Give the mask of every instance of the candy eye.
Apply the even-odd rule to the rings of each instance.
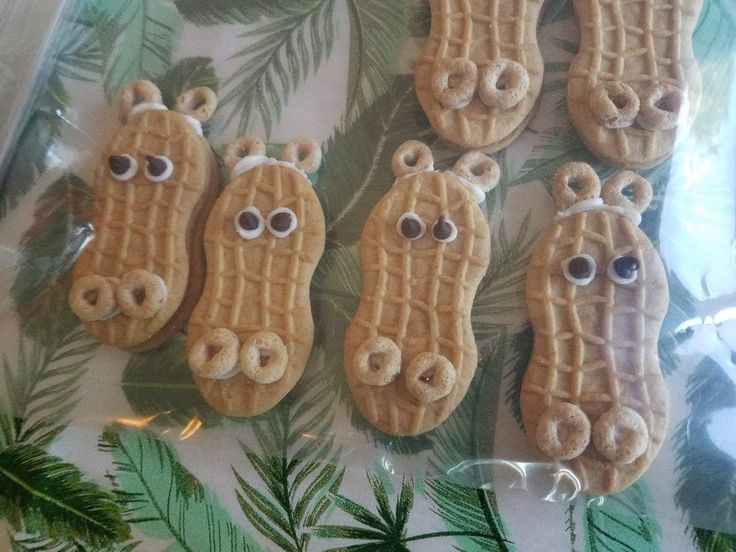
[[[638,270],[640,267],[640,261],[636,257],[630,256],[617,256],[609,264],[607,271],[609,278],[614,282],[618,284],[628,284],[636,281],[638,274]]]
[[[446,243],[452,242],[457,238],[458,232],[454,223],[443,215],[441,215],[432,227],[432,234],[435,240],[439,242]]]
[[[292,233],[297,226],[297,219],[296,215],[291,209],[281,207],[276,209],[269,214],[267,221],[267,225],[271,233],[278,238],[283,238]]]
[[[147,179],[153,182],[161,182],[170,178],[173,173],[174,167],[172,162],[168,157],[160,155],[146,156],[147,162],[144,173]]]
[[[134,177],[138,171],[138,164],[135,158],[126,154],[121,155],[114,155],[109,157],[108,162],[113,178],[114,178],[120,181],[127,181]]]
[[[259,210],[255,207],[250,206],[244,209],[237,214],[234,220],[236,232],[243,238],[247,240],[251,240],[257,238],[263,233],[265,226],[264,220]]]
[[[590,283],[596,275],[596,261],[589,255],[585,254],[581,254],[569,258],[563,261],[561,266],[566,279],[572,283],[579,286],[584,286]]]
[[[418,216],[418,215],[412,212],[405,212],[399,219],[397,225],[397,232],[402,236],[410,240],[415,240],[420,238],[426,233],[426,225]]]

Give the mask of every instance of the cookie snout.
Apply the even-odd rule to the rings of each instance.
[[[264,384],[271,384],[281,379],[286,372],[289,358],[287,349],[282,339],[277,334],[267,331],[259,331],[248,338],[241,349],[239,359],[241,371],[249,378],[257,383]]]
[[[110,278],[99,275],[87,275],[75,281],[70,292],[70,306],[72,310],[82,321],[89,322],[106,320],[116,315],[119,311],[115,293],[119,280],[115,278]]]
[[[639,114],[640,108],[640,101],[634,90],[626,83],[619,81],[607,81],[599,83],[591,92],[589,100],[591,111],[600,124],[609,129],[618,129],[630,127],[634,122]]]
[[[618,466],[630,464],[646,452],[649,444],[649,436],[646,424],[640,414],[630,408],[618,406],[602,414],[594,424],[592,434],[593,445],[598,452],[613,464]]]
[[[422,402],[429,403],[438,401],[448,396],[455,386],[457,377],[455,368],[449,360],[440,354],[426,352],[418,355],[410,362],[405,373],[405,382],[407,389],[412,396]]]
[[[189,364],[194,374],[204,378],[213,379],[227,379],[237,374],[239,370],[238,365],[238,354],[239,342],[237,337],[231,330],[223,328],[215,328],[207,331],[196,341],[189,351],[188,358]]]
[[[537,424],[535,437],[537,445],[541,451],[554,460],[570,460],[577,457],[583,453],[589,444],[591,435],[591,426],[588,417],[578,406],[568,402],[558,402],[549,407],[540,418]]]
[[[156,315],[164,305],[167,295],[167,287],[162,278],[144,269],[135,269],[125,273],[115,291],[116,299],[120,309],[125,315],[135,319],[149,319]]]

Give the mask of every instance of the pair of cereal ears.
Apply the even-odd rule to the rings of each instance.
[[[648,206],[652,198],[651,184],[646,179],[631,171],[623,171],[616,174],[602,187],[598,176],[590,165],[580,162],[571,162],[560,167],[555,176],[553,195],[561,212],[572,211],[578,206],[600,205],[601,201],[610,207],[641,214]],[[496,161],[479,151],[470,151],[460,157],[451,171],[473,192],[479,203],[483,201],[484,194],[490,192],[500,181],[500,169]],[[410,140],[399,147],[392,158],[392,169],[398,181],[412,174],[434,170],[434,159],[430,148],[422,142]],[[173,110],[201,122],[207,122],[215,112],[218,103],[216,95],[209,87],[197,87],[184,92],[177,97]],[[163,105],[162,95],[158,87],[150,81],[138,80],[125,87],[118,96],[117,105],[124,120],[140,106],[148,104]],[[316,140],[298,139],[287,144],[282,153],[282,160],[289,162],[305,173],[312,173],[319,169],[322,158],[321,150]],[[242,136],[229,143],[225,150],[224,158],[227,168],[232,171],[246,157],[263,157],[266,151],[265,144],[258,138],[251,136]],[[623,191],[631,186],[634,198],[628,198]]]

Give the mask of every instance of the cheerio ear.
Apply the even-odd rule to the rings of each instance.
[[[218,102],[217,97],[214,91],[207,87],[198,87],[186,91],[180,94],[177,98],[174,110],[184,115],[188,115],[201,122],[207,122],[212,116],[217,108]]]
[[[618,173],[608,180],[603,187],[602,196],[605,203],[612,206],[618,206],[641,213],[645,211],[651,202],[653,196],[653,192],[651,184],[647,179],[631,171],[623,171]],[[624,195],[624,190],[631,187],[633,194],[633,199],[630,199]]]
[[[265,155],[266,149],[264,143],[258,138],[254,136],[241,136],[228,144],[224,151],[224,161],[228,170],[232,171],[239,161],[248,156],[260,156]]]
[[[286,145],[282,151],[281,158],[284,161],[290,162],[303,172],[308,174],[316,172],[321,165],[322,159],[322,152],[319,144],[316,140],[303,138],[293,140]]]
[[[478,151],[470,151],[460,157],[453,167],[452,172],[479,189],[483,192],[487,193],[497,186],[500,179],[500,168],[497,162],[488,156]]]
[[[395,176],[399,178],[405,175],[426,170],[432,170],[434,167],[434,160],[433,155],[429,147],[424,143],[414,140],[410,140],[399,146],[393,156],[392,161],[392,168]]]
[[[588,164],[581,162],[568,162],[558,168],[555,174],[553,194],[559,209],[564,210],[581,201],[600,197],[601,189],[600,180],[594,169]]]
[[[137,80],[127,85],[119,92],[116,103],[121,119],[125,121],[133,108],[140,104],[163,104],[162,96],[158,87],[153,83],[147,80]]]

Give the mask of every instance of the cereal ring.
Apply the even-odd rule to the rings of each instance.
[[[472,101],[478,82],[478,70],[476,64],[466,58],[459,58],[449,59],[445,58],[438,61],[433,71],[430,84],[433,96],[442,106],[451,109],[459,109],[465,107]]]
[[[122,312],[131,318],[142,319],[152,318],[161,308],[166,300],[167,292],[166,284],[162,278],[146,270],[140,269],[133,269],[124,274],[115,292],[118,304]]]
[[[642,95],[640,111],[636,120],[641,127],[650,130],[667,130],[675,128],[678,124],[680,115],[684,110],[687,99],[684,90],[669,84],[655,84],[647,89]]]
[[[624,465],[633,462],[647,450],[649,443],[649,436],[646,424],[640,414],[628,407],[615,407],[600,416],[593,426],[592,438],[595,449],[607,459],[616,465]]]
[[[401,145],[394,154],[392,160],[392,167],[394,174],[397,178],[410,174],[427,170],[432,170],[434,166],[434,158],[429,146],[416,140],[409,140]]]
[[[601,192],[601,184],[598,176],[591,166],[582,162],[568,162],[561,166],[555,173],[554,188],[553,194],[560,209],[566,209],[578,202],[599,197]],[[575,185],[579,186],[579,190],[574,190]]]
[[[600,83],[591,92],[589,100],[591,110],[600,123],[605,127],[611,129],[617,129],[629,127],[633,124],[639,112],[640,104],[639,98],[631,87],[622,81],[606,81]]]
[[[259,331],[249,337],[244,344],[240,352],[240,370],[253,381],[262,384],[269,384],[278,381],[285,374],[288,363],[288,352],[282,340],[277,334],[267,331]]]
[[[238,350],[239,344],[237,336],[230,329],[220,328],[213,328],[204,333],[195,343],[188,354],[189,364],[195,374],[203,378],[216,379],[227,379],[239,373],[238,362]]]
[[[266,152],[265,144],[258,138],[254,136],[241,136],[232,141],[226,146],[223,157],[225,165],[229,171],[232,171],[239,161],[248,156],[263,156]]]
[[[116,102],[118,110],[122,118],[125,119],[133,108],[137,105],[145,103],[163,104],[162,96],[158,86],[147,80],[137,80],[123,88],[118,95]]]
[[[400,372],[401,366],[401,352],[396,344],[390,338],[377,336],[363,342],[358,349],[353,359],[353,369],[357,378],[365,384],[373,386],[384,386],[392,382]]]
[[[418,355],[410,362],[405,374],[405,383],[410,394],[422,402],[427,403],[434,402],[448,396],[456,384],[456,372],[451,362],[444,356],[434,353],[425,352]]]
[[[618,206],[636,211],[640,213],[646,210],[652,200],[653,194],[652,187],[649,181],[643,177],[631,171],[623,171],[618,173],[607,181],[603,188],[602,197],[607,205]],[[630,186],[633,190],[634,196],[633,200],[628,198],[623,194],[623,190]]]
[[[216,94],[209,87],[197,87],[184,92],[177,97],[175,107],[175,111],[193,118],[201,122],[206,122],[211,118],[217,108],[218,102]]]
[[[483,103],[492,108],[509,109],[514,107],[520,103],[526,95],[530,85],[529,75],[525,67],[519,63],[505,58],[501,58],[488,63],[481,68],[478,87],[478,94]]]
[[[316,172],[321,165],[322,159],[322,153],[319,144],[316,140],[303,138],[290,141],[284,148],[281,156],[282,160],[287,161],[293,164],[302,171],[308,174]]]
[[[90,275],[75,280],[70,293],[70,306],[73,312],[83,321],[100,321],[113,317],[118,311],[114,291],[114,287],[119,280],[98,275]]]
[[[591,427],[589,419],[579,406],[566,402],[559,402],[549,407],[539,419],[536,430],[536,444],[543,453],[555,460],[570,460],[582,454],[590,442]]]
[[[456,174],[471,184],[478,187],[485,192],[491,191],[498,183],[500,179],[500,167],[496,161],[484,154],[478,151],[473,151],[463,154],[454,165],[452,172]]]

